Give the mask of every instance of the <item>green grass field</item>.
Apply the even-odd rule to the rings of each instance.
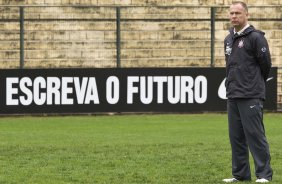
[[[231,153],[229,144],[226,114],[170,114],[166,115],[137,115],[103,116],[76,116],[54,117],[0,117],[0,184],[7,184],[36,184],[65,184],[69,183],[114,184],[183,184],[206,183],[221,183],[222,178],[231,177]],[[274,174],[273,183],[282,183],[282,114],[265,114],[265,122],[266,132],[270,145]],[[253,171],[253,184],[255,176]]]

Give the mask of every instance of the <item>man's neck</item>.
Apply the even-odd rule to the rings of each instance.
[[[234,31],[237,32],[238,32],[244,28],[245,26],[246,25],[242,26],[238,27],[239,26],[234,27]]]
[[[234,28],[234,33],[239,33],[239,34],[243,32],[246,28],[250,26],[247,22],[244,26],[237,27],[236,25]]]

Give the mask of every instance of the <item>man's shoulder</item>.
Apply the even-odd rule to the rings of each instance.
[[[231,32],[233,32],[234,28],[232,27],[228,29],[228,33],[224,40],[225,41],[229,39],[232,39],[233,34],[232,36]]]
[[[225,42],[233,38],[232,37],[231,33],[230,32],[225,38],[224,41]]]
[[[253,38],[260,38],[264,37],[265,33],[263,31],[259,30],[252,30],[254,31],[250,32],[250,36]]]

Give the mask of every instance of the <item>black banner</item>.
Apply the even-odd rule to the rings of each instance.
[[[225,86],[224,87],[225,75],[225,68],[136,68],[118,69],[114,68],[106,69],[79,69],[6,69],[0,70],[0,114],[24,114],[47,113],[85,113],[108,112],[190,112],[213,111],[226,111]],[[276,110],[277,102],[277,68],[272,68],[271,74],[267,82],[267,99],[265,103],[265,109],[272,110]]]

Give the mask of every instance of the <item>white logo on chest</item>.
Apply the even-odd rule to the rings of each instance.
[[[238,46],[240,48],[242,48],[244,45],[244,40],[240,40]]]

